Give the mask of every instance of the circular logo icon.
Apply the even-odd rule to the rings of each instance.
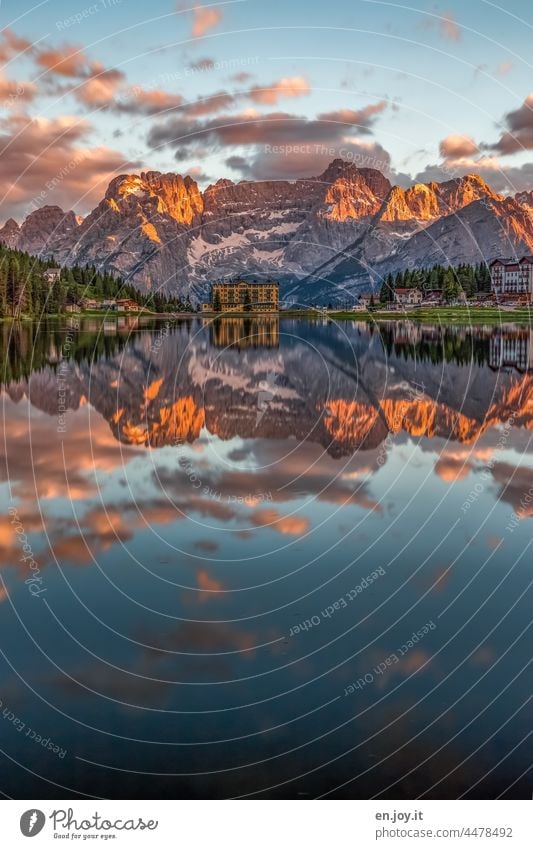
[[[46,818],[44,813],[37,809],[30,809],[22,814],[20,821],[20,828],[23,835],[27,837],[33,837],[40,833],[45,824]]]

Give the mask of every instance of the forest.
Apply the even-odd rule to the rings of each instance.
[[[121,298],[131,298],[151,313],[187,312],[193,309],[189,302],[157,292],[141,293],[132,285],[113,275],[99,271],[92,265],[63,267],[59,278],[53,282],[46,280],[46,270],[57,266],[53,259],[42,260],[23,252],[0,245],[0,318],[39,318],[43,316],[58,315],[66,311],[68,305],[78,304],[81,298],[85,297],[97,300]]]

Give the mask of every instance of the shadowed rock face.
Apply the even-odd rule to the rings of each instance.
[[[15,248],[19,240],[20,230],[18,223],[14,219],[10,218],[0,230],[0,241],[8,247]]]
[[[66,386],[66,406],[71,410],[89,402],[107,422],[117,441],[127,444],[158,447],[196,441],[205,432],[225,440],[233,438],[294,439],[319,443],[331,456],[347,456],[357,449],[377,449],[391,432],[403,432],[415,437],[439,437],[472,444],[482,433],[512,419],[515,427],[531,428],[533,423],[533,374],[492,370],[488,364],[458,363],[452,355],[447,362],[436,362],[424,356],[424,345],[432,342],[436,330],[394,326],[381,338],[361,328],[314,327],[307,343],[305,324],[294,322],[271,323],[270,347],[247,347],[250,336],[243,320],[242,345],[225,346],[223,333],[214,334],[212,327],[179,325],[165,334],[145,332],[131,338],[120,353],[86,362],[63,362],[61,374]],[[32,374],[28,381],[11,382],[5,389],[13,401],[28,396],[32,404],[51,415],[57,415],[57,377],[52,365]],[[464,342],[467,350],[472,341],[466,332],[457,334],[457,346]],[[485,334],[476,341],[488,348],[490,335]],[[396,346],[390,356],[385,353],[391,342]],[[417,337],[408,339],[411,330]]]
[[[337,284],[343,283],[343,294],[362,288],[392,270],[433,264],[490,261],[495,255],[533,252],[532,202],[528,192],[507,199],[497,194],[476,174],[439,183],[418,184],[409,188],[393,187],[379,171],[336,160],[319,176],[294,181],[242,181],[220,180],[201,192],[193,178],[155,172],[115,177],[101,202],[83,221],[55,206],[46,206],[30,214],[20,227],[11,219],[0,231],[0,241],[38,255],[53,255],[61,264],[90,263],[129,278],[143,290],[158,288],[199,299],[205,298],[208,284],[217,277],[244,273],[250,276],[273,276],[282,281],[285,293],[302,302],[334,295]]]

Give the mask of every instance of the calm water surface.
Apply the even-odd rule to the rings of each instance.
[[[0,733],[2,792],[18,798],[111,797],[429,797],[531,798],[531,579],[533,371],[532,335],[518,328],[441,329],[402,323],[389,326],[266,319],[162,322],[144,326],[133,320],[0,327],[2,406],[0,641]]]

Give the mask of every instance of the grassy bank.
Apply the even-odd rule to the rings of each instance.
[[[533,309],[521,308],[510,310],[500,310],[496,308],[474,307],[436,307],[402,312],[375,311],[337,312],[328,313],[328,317],[337,320],[395,321],[410,320],[418,323],[431,324],[488,324],[519,323],[533,326]]]
[[[409,321],[419,323],[441,325],[453,325],[518,323],[533,326],[533,309],[521,308],[510,310],[500,310],[496,308],[464,307],[437,307],[401,312],[377,311],[333,311],[322,313],[315,310],[284,310],[277,313],[210,313],[179,312],[175,313],[153,313],[143,309],[140,313],[90,310],[79,313],[58,313],[35,317],[23,315],[18,319],[7,317],[0,318],[0,322],[12,322],[17,321],[30,322],[74,318],[78,319],[91,318],[111,319],[128,318],[171,320],[202,318],[212,321],[227,318],[239,318],[243,319],[269,317],[321,320],[328,319],[339,321],[349,320],[378,322]]]

